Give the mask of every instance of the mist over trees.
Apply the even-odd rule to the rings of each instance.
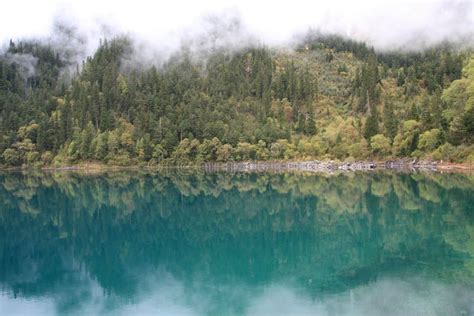
[[[112,165],[161,164],[191,164],[212,161],[275,160],[290,159],[337,159],[341,160],[388,159],[405,157],[462,162],[474,160],[474,57],[469,50],[457,50],[447,44],[416,52],[387,51],[379,52],[363,43],[337,36],[308,33],[294,50],[269,47],[260,44],[236,49],[217,48],[209,51],[205,58],[197,58],[193,51],[185,47],[171,56],[161,67],[146,65],[134,66],[132,57],[137,53],[132,38],[120,37],[102,41],[93,55],[84,60],[81,67],[71,70],[71,64],[55,47],[36,41],[10,41],[9,47],[0,57],[0,164],[6,166],[22,166],[67,165],[85,162],[98,162]]]

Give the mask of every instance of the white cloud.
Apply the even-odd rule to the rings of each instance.
[[[184,34],[201,33],[203,17],[210,14],[223,14],[231,12],[241,18],[245,27],[260,40],[268,44],[283,44],[295,33],[305,31],[310,27],[330,32],[336,32],[369,41],[379,47],[387,47],[403,45],[421,37],[425,43],[431,43],[447,38],[472,38],[474,33],[473,5],[471,1],[377,1],[373,0],[365,1],[312,1],[294,0],[290,1],[218,0],[193,1],[189,0],[156,1],[136,0],[131,1],[115,0],[51,0],[47,1],[25,0],[18,0],[5,3],[0,14],[0,41],[4,43],[10,38],[45,37],[53,31],[53,20],[58,19],[77,25],[90,42],[91,47],[97,46],[98,37],[124,32],[134,34],[155,47],[176,48]]]

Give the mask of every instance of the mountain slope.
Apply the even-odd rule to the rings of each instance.
[[[474,123],[474,58],[470,51],[458,51],[446,44],[421,52],[377,52],[361,43],[335,36],[309,35],[293,50],[260,46],[231,50],[216,49],[200,60],[186,47],[161,66],[138,67],[132,63],[134,51],[131,39],[124,37],[102,42],[93,56],[89,57],[70,82],[66,79],[72,66],[53,49],[38,42],[11,42],[8,50],[0,57],[0,164],[7,166],[33,165],[66,165],[89,161],[115,165],[174,163],[185,164],[219,161],[286,159],[337,159],[341,160],[388,159],[402,157],[457,161],[473,160]]]

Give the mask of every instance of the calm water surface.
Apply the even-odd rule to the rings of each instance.
[[[129,315],[474,315],[474,175],[414,173],[276,174],[245,174],[182,172],[152,174],[135,172],[117,172],[102,174],[0,172],[0,315],[92,315],[96,314]]]

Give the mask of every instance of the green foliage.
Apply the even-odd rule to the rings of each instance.
[[[367,159],[370,155],[370,150],[368,142],[364,139],[362,139],[358,142],[356,142],[349,146],[348,151],[349,155],[354,158],[357,159]]]
[[[418,145],[418,149],[421,151],[426,153],[435,150],[438,146],[442,144],[443,141],[442,136],[442,132],[438,129],[432,129],[421,134],[419,138]]]
[[[421,130],[421,125],[418,121],[412,120],[404,121],[401,129],[394,139],[393,148],[394,155],[401,157],[409,157],[413,151],[417,148],[419,135]]]
[[[359,101],[357,109],[360,112],[368,111],[370,113],[378,102],[380,95],[378,88],[378,84],[380,83],[380,78],[378,68],[377,58],[375,53],[371,52],[368,57],[367,61],[357,73],[354,84],[355,94],[359,97]]]
[[[3,153],[3,158],[6,163],[11,166],[16,166],[20,164],[21,164],[22,158],[21,160],[20,153],[14,148],[7,148]]]
[[[383,158],[391,154],[391,148],[390,141],[385,136],[381,134],[374,135],[376,136],[371,137],[370,144],[372,151],[372,152],[376,157]]]
[[[9,166],[63,164],[72,164],[90,161],[122,165],[157,163],[191,164],[215,161],[285,159],[366,159],[375,155],[388,156],[386,143],[378,134],[383,134],[392,146],[394,154],[400,157],[433,153],[447,141],[457,148],[456,160],[463,159],[474,141],[474,58],[467,52],[455,52],[448,47],[438,47],[418,53],[377,52],[362,43],[335,36],[309,32],[295,53],[257,45],[234,51],[224,49],[213,51],[202,64],[187,48],[177,52],[160,68],[144,65],[138,68],[125,62],[133,53],[132,39],[122,37],[103,41],[94,54],[86,59],[77,74],[71,78],[62,77],[68,64],[51,47],[35,42],[12,42],[6,54],[0,56],[0,164]],[[20,66],[9,61],[7,54],[30,54],[37,62],[34,75],[25,77]],[[375,137],[375,148],[369,145]]]
[[[383,114],[384,134],[387,137],[391,140],[393,140],[397,133],[398,127],[398,121],[396,116],[394,112],[393,105],[391,102],[386,102],[384,108]]]
[[[239,142],[236,147],[234,151],[234,154],[235,160],[239,161],[256,160],[257,156],[257,146],[250,144],[246,142]]]
[[[373,111],[368,117],[365,124],[364,131],[364,136],[367,140],[371,140],[371,138],[379,132],[378,121],[378,117],[375,111]]]
[[[166,150],[165,150],[161,144],[156,144],[153,148],[152,156],[153,158],[157,163],[161,163],[163,161],[167,154]]]
[[[473,137],[473,123],[472,123],[474,103],[474,57],[471,57],[467,65],[463,70],[463,76],[460,80],[455,80],[448,88],[443,91],[442,98],[443,102],[445,102],[447,106],[443,112],[443,116],[449,124],[448,137],[449,140],[452,144],[459,145],[463,143],[472,143]]]
[[[231,161],[233,153],[233,149],[231,145],[227,144],[224,144],[217,149],[216,154],[216,161],[221,162],[226,162]]]
[[[455,147],[449,143],[445,143],[434,151],[431,155],[434,160],[441,160],[448,161],[452,160],[453,157],[455,153]]]

